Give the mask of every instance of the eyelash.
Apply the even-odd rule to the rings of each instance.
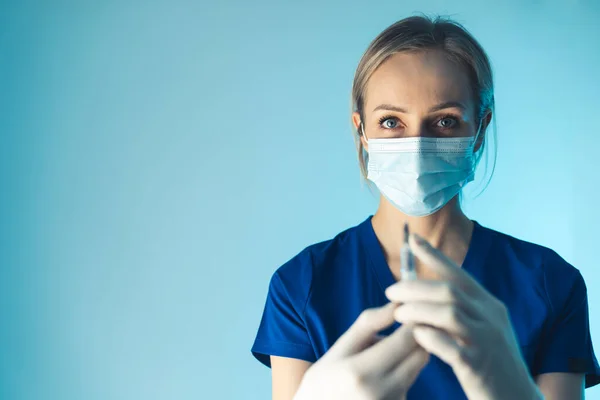
[[[436,120],[436,124],[437,123],[442,120],[446,119],[450,119],[454,120],[455,124],[453,127],[447,128],[440,127],[440,129],[447,130],[454,129],[458,127],[459,123],[459,119],[456,115],[450,114],[446,114]],[[385,121],[389,119],[398,119],[398,118],[392,115],[387,115],[382,117],[381,117],[378,122],[380,126]],[[395,128],[383,128],[386,129],[397,129]]]

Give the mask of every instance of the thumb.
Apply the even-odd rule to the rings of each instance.
[[[382,330],[390,326],[394,321],[394,310],[399,306],[390,302],[385,305],[380,307],[367,309],[362,312],[353,324],[334,344],[327,353],[328,358],[343,358],[357,353],[368,347],[377,341],[377,334]]]

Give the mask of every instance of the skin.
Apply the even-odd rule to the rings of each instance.
[[[460,66],[447,59],[442,52],[432,50],[418,53],[399,53],[392,56],[375,71],[369,80],[363,110],[364,121],[357,112],[352,115],[353,124],[358,129],[363,122],[367,139],[377,138],[424,137],[456,137],[475,136],[481,122],[479,146],[491,119],[491,112],[486,113],[481,121],[477,121],[477,107],[466,71]],[[405,221],[409,223],[412,232],[423,238],[458,266],[462,265],[469,246],[474,224],[462,211],[456,198],[432,215],[424,217],[411,217],[402,213],[381,195],[378,209],[372,220],[374,230],[381,244],[389,267],[398,281],[400,268],[400,251]],[[272,356],[272,382],[274,400],[285,400],[292,399],[311,363],[305,361]],[[584,399],[583,374],[557,373],[547,373],[535,377],[535,382],[547,400]],[[439,279],[438,273],[417,260],[417,273],[420,279]],[[391,105],[398,110],[376,109],[382,105]],[[368,152],[368,143],[364,136],[360,139]],[[382,116],[388,118],[380,123]]]

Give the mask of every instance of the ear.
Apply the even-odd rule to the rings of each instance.
[[[482,145],[487,133],[487,129],[491,121],[492,117],[492,111],[488,109],[482,118],[481,123],[481,129],[480,134],[475,145],[475,151],[479,151],[479,150],[481,146]]]
[[[365,140],[361,125],[361,122],[365,123],[361,119],[360,114],[357,112],[353,112],[352,115],[352,122],[354,126],[358,133],[360,141],[361,141],[362,145],[367,152],[368,150],[368,145],[366,140]]]
[[[485,132],[491,121],[492,117],[492,111],[490,110],[488,110],[482,119],[482,130]]]

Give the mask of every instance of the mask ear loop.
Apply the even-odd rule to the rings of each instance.
[[[363,125],[362,120],[360,126],[362,129],[361,128],[362,132],[362,136],[366,139],[365,140],[367,143],[368,145],[369,141],[369,140],[367,136],[364,128],[364,123]]]
[[[475,148],[477,144],[479,137],[481,133],[481,128],[483,120],[482,118],[479,123],[479,125],[477,133],[475,137],[472,145],[473,147],[473,153],[475,153]],[[481,148],[477,151],[481,151],[482,150]],[[483,143],[482,144],[483,146]]]

